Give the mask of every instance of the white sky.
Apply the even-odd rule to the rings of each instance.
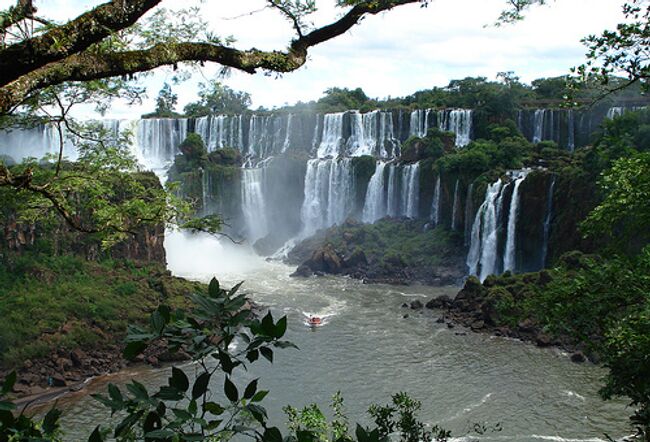
[[[546,6],[532,9],[522,23],[499,28],[491,27],[505,5],[506,0],[433,0],[426,9],[415,5],[402,6],[381,15],[369,17],[346,34],[312,49],[307,66],[279,78],[233,72],[224,82],[232,88],[249,92],[253,98],[253,106],[271,107],[316,99],[329,87],[362,87],[370,97],[402,96],[434,86],[445,86],[450,80],[473,76],[485,76],[493,80],[500,71],[513,71],[526,82],[542,77],[567,74],[571,67],[583,62],[585,50],[579,39],[612,27],[622,20],[621,6],[624,0],[557,0]],[[265,0],[204,0],[201,4],[205,17],[218,35],[235,35],[238,48],[281,49],[286,47],[292,36],[290,24],[274,11],[265,11],[241,17],[240,15],[263,8]],[[62,20],[73,17],[88,7],[101,3],[97,0],[35,0],[40,14]],[[109,113],[114,117],[133,117],[154,109],[153,100],[164,81],[171,78],[172,72],[164,68],[146,80],[150,98],[137,110],[117,103]],[[219,69],[206,65],[201,74],[173,89],[179,96],[179,108],[196,98],[196,84],[205,78],[212,78]],[[322,26],[342,12],[333,7],[334,0],[318,0],[320,10],[313,20]],[[165,0],[162,5],[170,8],[185,7],[194,0],[177,1]],[[0,9],[16,1],[0,0]]]

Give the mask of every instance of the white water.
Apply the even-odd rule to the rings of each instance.
[[[513,173],[514,185],[514,189],[512,194],[508,219],[506,246],[504,257],[503,271],[512,271],[516,270],[516,229],[518,216],[519,202],[519,188],[522,183],[530,171],[528,170],[524,170]]]
[[[242,172],[241,194],[242,200],[242,210],[246,226],[247,238],[251,244],[264,237],[268,234],[268,225],[266,217],[266,211],[263,190],[263,184],[264,168],[244,168]]]
[[[438,112],[438,126],[440,130],[454,132],[456,135],[456,140],[455,145],[458,147],[465,147],[471,140],[472,121],[473,111],[466,109],[452,109],[450,110],[443,110]]]
[[[378,160],[375,171],[369,182],[365,198],[365,204],[363,209],[362,218],[363,222],[368,223],[372,223],[386,215],[387,208],[386,203],[386,195],[384,183],[384,172],[387,163],[379,161]]]
[[[466,247],[470,244],[472,229],[472,222],[473,218],[471,216],[473,208],[473,191],[474,183],[470,183],[467,193],[465,208],[465,217],[464,238],[464,242]]]
[[[457,230],[458,214],[460,203],[459,184],[459,180],[457,179],[454,186],[453,203],[451,225],[452,230]]]
[[[322,138],[317,154],[318,158],[336,157],[340,154],[340,150],[344,141],[343,136],[343,121],[344,113],[324,114]]]
[[[436,225],[440,224],[440,212],[441,190],[441,179],[440,175],[438,175],[435,186],[434,191],[432,202],[431,217],[431,221]]]
[[[419,163],[416,163],[404,166],[402,180],[402,199],[406,204],[403,215],[410,218],[417,218],[419,210]]]
[[[349,214],[353,197],[351,160],[347,158],[339,160],[328,159],[324,160],[314,159],[308,161],[304,185],[304,200],[301,212],[301,218],[303,226],[303,232],[301,236],[308,236],[320,229],[342,223]]]
[[[551,181],[547,195],[546,213],[544,221],[543,235],[542,256],[541,264],[544,268],[547,264],[548,246],[550,235],[550,230],[552,218],[553,208],[553,196],[555,185],[555,181],[556,179],[554,175],[551,179]]]
[[[392,163],[389,167],[389,172],[387,194],[387,214],[392,217],[395,217],[399,215],[399,199],[397,193],[397,166]]]

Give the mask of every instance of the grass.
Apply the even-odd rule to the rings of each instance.
[[[160,265],[137,266],[129,261],[110,260],[101,262],[89,262],[81,258],[72,256],[60,256],[54,257],[28,253],[19,256],[13,255],[5,256],[0,259],[0,317],[3,325],[0,329],[0,364],[5,368],[21,365],[25,360],[48,356],[54,349],[92,349],[107,343],[113,344],[121,342],[129,323],[140,322],[163,301],[177,307],[186,305],[186,296],[189,292],[204,290],[201,285],[169,276]]]

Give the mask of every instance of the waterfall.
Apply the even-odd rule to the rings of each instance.
[[[378,161],[375,171],[369,182],[365,198],[365,204],[363,209],[362,218],[363,222],[368,223],[372,223],[386,215],[386,194],[384,190],[384,171],[386,166],[385,162]]]
[[[459,186],[459,180],[457,179],[455,183],[454,189],[453,200],[453,205],[451,222],[451,226],[452,230],[457,230],[457,224],[458,212],[460,203]]]
[[[501,198],[502,192],[505,187],[502,180],[498,179],[495,183],[489,185],[486,191],[485,199],[478,211],[472,229],[471,244],[467,259],[467,264],[471,275],[479,276],[481,282],[489,275],[495,272],[497,257],[498,214],[500,210]]]
[[[139,120],[137,126],[137,135],[136,142],[139,152],[153,164],[157,167],[162,167],[167,163],[171,163],[178,151],[178,147],[187,136],[188,132],[188,119],[171,119],[155,118]]]
[[[556,178],[553,175],[547,194],[546,214],[544,219],[543,234],[542,259],[541,264],[544,268],[547,264],[548,246],[550,235],[550,230],[552,218],[553,204],[553,196]]]
[[[285,139],[282,149],[283,153],[287,151],[290,147],[291,143],[290,139],[291,139],[292,130],[293,114],[289,114],[287,118],[286,132]]]
[[[606,118],[610,119],[610,120],[623,115],[625,111],[624,107],[615,106],[610,108],[609,108],[607,113]]]
[[[428,124],[429,116],[431,109],[427,109],[425,110],[416,110],[412,111],[410,115],[409,126],[409,136],[415,136],[421,138],[425,137],[429,128]]]
[[[438,128],[442,131],[452,132],[456,134],[456,147],[465,147],[471,140],[472,121],[473,111],[468,109],[452,109],[450,110],[442,110],[438,112]]]
[[[435,186],[434,191],[432,202],[431,215],[431,220],[436,227],[440,222],[440,217],[441,185],[441,177],[442,176],[438,175]]]
[[[351,133],[346,145],[347,155],[352,156],[371,155],[382,158],[389,158],[388,148],[394,158],[396,148],[399,143],[395,137],[391,113],[377,110],[367,113],[362,113],[355,111],[349,113],[351,121]]]
[[[419,163],[415,163],[413,164],[404,166],[402,178],[402,202],[406,204],[402,215],[411,218],[418,218],[419,192]]]
[[[240,150],[244,150],[243,129],[243,115],[236,116],[224,115],[212,115],[197,118],[195,121],[194,131],[202,137],[209,152],[226,147],[234,148]]]
[[[516,227],[518,215],[519,203],[519,188],[521,184],[525,179],[529,171],[524,169],[523,171],[517,172],[513,175],[514,180],[514,187],[511,199],[508,221],[506,244],[506,248],[504,256],[503,271],[516,271]]]
[[[341,147],[344,141],[343,134],[343,118],[345,113],[341,112],[341,113],[328,114],[324,115],[323,121],[323,125],[321,142],[318,148],[317,153],[318,158],[335,157],[339,155]]]
[[[536,144],[542,141],[543,137],[544,123],[545,109],[537,109],[534,113],[533,128],[534,126],[533,133],[533,138],[532,142]]]
[[[328,159],[324,160],[318,159],[308,160],[307,171],[305,176],[303,205],[301,211],[301,218],[303,226],[303,236],[307,236],[322,228],[342,223],[350,213],[353,191],[353,178],[350,158],[340,160]]]
[[[392,217],[397,217],[399,214],[399,201],[397,185],[398,181],[396,177],[397,166],[394,164],[389,165],[389,174],[387,190],[387,214]]]
[[[464,239],[464,245],[469,247],[471,236],[472,222],[472,218],[471,216],[473,208],[473,191],[474,183],[471,183],[468,188],[465,207],[465,216]]]
[[[508,182],[504,184],[504,179],[499,179],[494,183],[490,184],[487,188],[485,198],[476,215],[472,227],[470,245],[466,263],[469,269],[469,273],[479,277],[481,281],[491,274],[497,274],[501,268],[508,270],[515,270],[516,230],[516,222],[519,200],[519,187],[528,174],[530,170],[522,170],[518,171],[508,171],[507,176]],[[505,250],[501,254],[499,248],[499,240],[502,229],[502,212],[506,191],[513,182],[514,184],[507,221],[507,237],[505,243]],[[499,263],[499,256],[503,255],[503,261]]]
[[[202,210],[203,216],[210,215],[210,206],[209,202],[210,194],[210,180],[209,173],[203,168],[201,168],[201,179],[202,201]]]
[[[264,168],[244,168],[242,171],[241,192],[242,208],[246,229],[246,236],[251,244],[258,240],[265,237],[269,233],[268,229],[262,183],[263,183],[264,172]]]

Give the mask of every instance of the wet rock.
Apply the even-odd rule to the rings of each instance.
[[[349,257],[344,260],[344,266],[347,268],[353,268],[362,266],[366,266],[368,263],[367,258],[364,252],[360,249],[356,249]]]
[[[419,300],[415,300],[410,303],[410,308],[414,310],[419,310],[423,308],[424,307],[421,301]]]
[[[535,328],[535,324],[534,323],[531,319],[528,318],[518,323],[518,328],[521,332],[528,333],[533,332]]]
[[[426,309],[442,309],[447,308],[451,306],[453,302],[451,298],[447,295],[443,295],[432,299],[426,303]]]
[[[455,328],[455,324],[452,322],[448,322],[447,325],[448,328],[451,329]]]
[[[439,317],[436,321],[436,323],[441,324],[445,322],[445,321],[444,317]]]
[[[56,387],[65,387],[67,384],[65,379],[63,375],[57,374],[53,374],[55,375],[50,376],[48,380],[48,384],[51,386]]]
[[[465,336],[468,334],[465,332],[455,332],[455,335],[458,336]]]
[[[73,364],[71,360],[66,358],[58,358],[56,361],[56,365],[60,371],[64,372],[70,370],[73,366]]]
[[[403,308],[407,308],[410,306],[406,303],[404,303],[400,306]]]
[[[484,321],[480,320],[476,320],[470,326],[473,331],[476,331],[481,330],[485,328],[485,324]]]
[[[290,277],[307,277],[312,276],[313,273],[311,268],[307,265],[305,264],[301,264],[296,270],[296,271],[291,274]]]
[[[570,360],[575,363],[584,363],[586,360],[585,354],[580,351],[575,351],[577,352],[572,353],[570,357]]]
[[[410,315],[408,314],[404,314],[403,317],[405,319],[410,317]]]
[[[70,358],[75,367],[81,367],[84,363],[84,362],[87,358],[87,356],[83,351],[79,349],[74,349],[70,354]]]
[[[552,345],[552,340],[550,336],[544,333],[538,333],[535,341],[537,346],[542,347],[548,347]]]

